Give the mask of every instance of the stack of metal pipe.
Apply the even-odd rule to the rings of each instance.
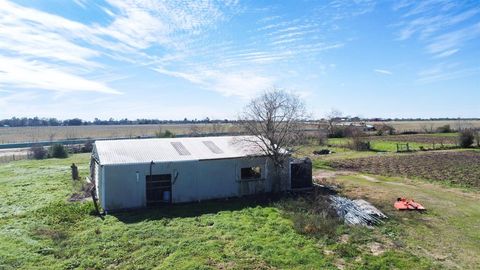
[[[331,195],[330,198],[332,205],[340,218],[344,219],[346,224],[357,225],[370,226],[377,225],[383,223],[383,219],[388,217],[367,201],[363,200],[351,200],[347,198],[335,195]]]

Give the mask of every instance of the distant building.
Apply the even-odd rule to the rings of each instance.
[[[92,154],[91,163],[91,175],[95,184],[101,207],[107,211],[177,203],[198,201],[219,198],[233,197],[271,192],[274,167],[271,161],[258,146],[254,143],[255,137],[247,136],[230,136],[226,137],[210,137],[147,139],[116,140],[96,141]],[[281,174],[280,190],[286,190],[311,186],[311,162],[309,169],[297,161],[289,160]],[[305,181],[305,175],[310,173],[310,181]],[[291,180],[292,170],[294,176]]]
[[[358,128],[366,132],[371,131],[375,131],[376,129],[373,125],[367,124],[363,122],[340,122],[342,123],[337,123],[336,126],[351,127]]]

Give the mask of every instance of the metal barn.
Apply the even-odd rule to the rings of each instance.
[[[226,136],[224,137],[166,138],[158,139],[140,139],[96,141],[91,160],[91,174],[95,184],[98,197],[102,208],[107,211],[186,202],[241,196],[262,193],[271,191],[274,167],[271,161],[264,154],[255,143],[255,136]],[[286,164],[285,169],[282,173],[280,190],[287,190],[291,188],[290,173],[290,164]]]

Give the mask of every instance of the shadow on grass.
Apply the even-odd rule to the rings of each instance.
[[[367,151],[378,153],[385,153],[389,152],[389,151],[377,149],[372,148]]]
[[[210,200],[201,202],[174,204],[167,204],[154,207],[121,211],[111,212],[108,214],[115,217],[120,221],[128,224],[131,223],[135,223],[147,220],[157,220],[166,218],[187,217],[197,217],[206,214],[215,214],[222,211],[236,211],[248,208],[260,206],[266,206],[270,205],[274,202],[279,200],[283,197],[279,195],[266,194],[266,195],[247,196],[239,198],[220,199]]]

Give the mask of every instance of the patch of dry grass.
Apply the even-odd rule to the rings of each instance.
[[[223,124],[219,125],[207,124],[164,124],[160,125],[100,125],[78,126],[33,127],[0,127],[0,144],[10,143],[29,142],[86,138],[112,138],[121,137],[134,138],[138,136],[153,136],[160,130],[164,131],[169,130],[176,134],[188,134],[192,132],[192,126],[195,126],[195,131],[203,133],[218,132],[230,132],[235,131],[236,127],[231,124]]]
[[[471,191],[465,192],[455,188],[450,188],[431,183],[399,178],[391,178],[355,174],[351,175],[340,175],[332,181],[343,185],[343,194],[353,198],[362,198],[371,202],[392,219],[391,224],[396,229],[388,232],[388,226],[384,228],[386,236],[393,232],[394,246],[411,251],[416,254],[428,257],[448,269],[476,269],[480,263],[480,225],[478,221],[480,217],[480,192]],[[404,197],[413,198],[424,205],[428,209],[425,213],[413,212],[401,212],[393,208],[393,203],[397,197]]]

